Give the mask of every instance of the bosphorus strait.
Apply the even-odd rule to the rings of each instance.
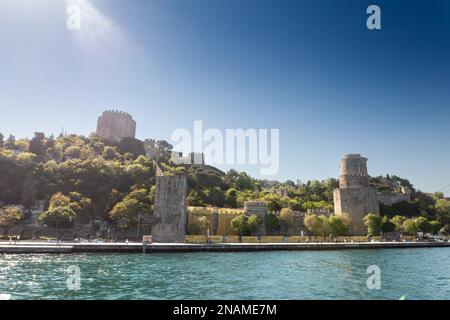
[[[341,251],[219,253],[133,254],[0,255],[0,296],[9,299],[181,299],[316,299],[447,299],[450,295],[450,250],[446,248],[426,248],[422,249],[355,250]],[[367,284],[367,268],[371,265],[377,265],[381,272],[380,289],[369,290]],[[66,272],[70,266],[77,266],[80,271],[80,290],[69,290],[67,280],[70,275]]]

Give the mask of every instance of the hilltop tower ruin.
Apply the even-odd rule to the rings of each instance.
[[[102,139],[113,142],[119,142],[125,138],[135,138],[136,130],[136,123],[133,119],[131,115],[125,112],[116,110],[110,110],[104,112],[98,119],[97,129],[97,133]]]
[[[154,223],[152,226],[152,237],[155,242],[184,242],[187,228],[187,178],[185,174],[165,175],[158,167],[156,178],[156,189],[154,209]]]
[[[340,161],[340,165],[339,188],[335,189],[333,193],[334,201],[334,207],[336,215],[343,214],[348,214],[351,219],[350,231],[352,235],[364,235],[367,233],[363,221],[364,216],[369,213],[379,214],[379,204],[376,190],[369,186],[369,177],[367,167],[367,159],[358,154],[350,154],[344,156]]]

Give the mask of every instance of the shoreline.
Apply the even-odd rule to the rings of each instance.
[[[8,242],[0,243],[0,254],[49,254],[104,253],[171,253],[194,252],[239,252],[272,251],[317,251],[352,250],[417,248],[427,248],[446,247],[450,248],[450,242],[383,242],[329,243],[230,243],[208,244],[166,243],[155,243],[151,244],[133,243],[62,243],[61,245],[42,242],[28,242],[24,241],[19,243],[10,245]]]

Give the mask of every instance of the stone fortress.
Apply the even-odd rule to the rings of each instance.
[[[388,206],[405,201],[411,201],[411,191],[406,187],[401,186],[401,193],[389,192],[378,192],[369,185],[369,177],[367,167],[367,159],[358,154],[347,154],[340,161],[340,165],[339,188],[335,189],[333,193],[335,214],[348,214],[351,219],[351,225],[350,230],[353,235],[364,235],[366,231],[363,221],[364,216],[369,213],[380,214],[380,203]]]
[[[335,214],[339,215],[344,214],[348,214],[351,220],[350,231],[352,235],[362,235],[366,233],[366,229],[363,222],[364,216],[369,213],[379,214],[379,205],[377,193],[375,189],[369,186],[369,177],[367,167],[367,159],[358,154],[347,154],[340,161],[340,165],[339,188],[335,189],[333,193]]]
[[[97,129],[97,133],[99,137],[105,140],[113,142],[119,142],[126,138],[135,138],[136,132],[136,121],[134,121],[131,115],[125,112],[116,110],[110,110],[104,112],[98,119]]]
[[[369,177],[367,167],[367,159],[358,154],[347,154],[340,161],[339,187],[333,191],[334,205],[334,213],[338,215],[347,214],[351,218],[350,234],[355,235],[366,235],[366,229],[363,222],[364,216],[369,213],[380,214],[380,203],[391,205],[403,201],[411,201],[410,191],[402,186],[402,193],[378,193],[369,184]],[[185,174],[167,175],[158,169],[156,180],[156,190],[152,231],[154,242],[184,242],[184,238],[187,233],[188,218],[187,209],[187,178]],[[119,142],[125,138],[135,138],[136,123],[130,114],[120,111],[105,111],[98,119],[97,134],[103,139],[114,142]],[[266,202],[250,201],[245,203],[244,212],[248,215],[257,214],[263,222],[260,228],[256,231],[254,235],[266,235],[266,217],[269,212]],[[144,146],[150,159],[154,159],[158,156],[158,152],[155,140],[145,140]],[[322,211],[294,212],[294,220],[302,220],[308,214],[312,213],[330,215],[329,209]],[[192,153],[185,157],[193,164],[204,164],[204,155],[200,153]],[[282,190],[280,196],[287,197],[287,190]],[[303,227],[302,221],[298,227]]]

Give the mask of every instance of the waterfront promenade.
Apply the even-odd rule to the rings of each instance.
[[[48,253],[66,254],[69,253],[147,253],[170,252],[226,252],[271,251],[297,251],[308,250],[312,251],[327,250],[374,249],[405,248],[450,247],[450,242],[369,242],[337,243],[333,242],[313,243],[230,243],[208,244],[166,243],[154,243],[150,244],[134,243],[76,243],[64,242],[60,244],[41,242],[30,242],[22,241],[15,244],[9,244],[9,242],[0,242],[0,253],[19,254]]]

